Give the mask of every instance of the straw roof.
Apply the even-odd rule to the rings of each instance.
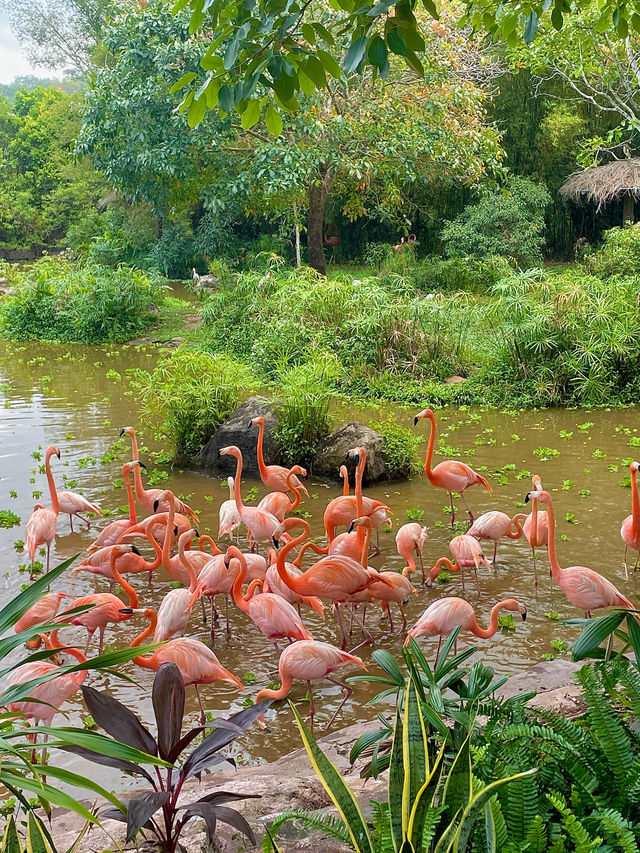
[[[574,173],[559,190],[560,196],[565,200],[570,200],[578,203],[595,202],[599,210],[602,206],[627,194],[631,195],[636,199],[640,199],[640,157],[621,160],[616,160],[604,165]]]

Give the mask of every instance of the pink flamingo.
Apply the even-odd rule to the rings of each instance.
[[[298,606],[298,612],[300,612],[300,607],[303,603],[308,606],[321,617],[324,618],[324,608],[319,598],[299,595],[295,592],[282,581],[278,573],[276,564],[277,556],[275,549],[270,549],[268,554],[269,558],[269,565],[267,569],[263,589],[264,592],[272,592],[279,595],[291,604]],[[292,563],[288,562],[284,564],[288,573],[297,577],[304,573]]]
[[[229,446],[219,450],[219,456],[230,455],[236,459],[236,473],[234,479],[234,495],[237,509],[243,523],[247,528],[254,541],[251,546],[254,551],[257,542],[271,539],[280,522],[273,514],[255,507],[243,505],[241,494],[241,477],[243,465],[242,453],[237,446]]]
[[[450,542],[449,546],[454,562],[445,557],[439,558],[429,572],[427,580],[427,586],[431,586],[443,567],[451,571],[461,571],[463,591],[465,589],[464,580],[464,568],[473,566],[477,574],[477,569],[482,562],[489,569],[491,569],[478,541],[473,537],[467,534],[463,534],[453,538]]]
[[[283,492],[277,491],[271,492],[264,496],[258,504],[258,508],[272,514],[282,523],[287,514],[291,513],[299,506],[301,499],[300,490],[293,481],[297,474],[306,475],[306,470],[300,466],[296,465],[291,468],[286,477],[286,481],[289,491],[293,491],[295,497],[293,501],[288,498],[288,492]]]
[[[219,525],[218,536],[219,540],[225,533],[231,540],[233,537],[233,532],[242,524],[241,519],[236,506],[234,495],[234,478],[229,476],[227,480],[230,498],[222,503],[219,509]]]
[[[82,512],[92,512],[98,516],[102,515],[101,511],[98,505],[90,502],[80,494],[69,491],[57,491],[57,496],[59,507],[59,513],[65,514],[69,514],[71,532],[73,532],[73,515],[76,515],[87,524],[87,529],[90,529],[90,521],[81,515]],[[52,478],[48,478],[51,498],[53,500],[51,489]]]
[[[116,580],[112,572],[112,556],[115,555],[118,572],[124,574],[136,574],[148,572],[150,577],[153,572],[160,564],[159,557],[151,563],[146,561],[136,546],[123,543],[107,546],[96,551],[80,562],[72,571],[72,577],[76,577],[79,573],[86,572],[105,577],[110,580],[110,593],[115,592]],[[126,544],[126,551],[122,550],[122,544]]]
[[[38,601],[30,607],[14,625],[14,632],[19,633],[37,625],[43,625],[51,622],[59,611],[61,603],[64,598],[73,599],[72,595],[62,592],[51,592],[46,594]],[[27,646],[37,649],[41,643],[40,637],[37,637],[27,642]]]
[[[431,426],[425,463],[425,473],[431,484],[448,492],[451,505],[451,525],[453,526],[455,519],[455,510],[453,500],[453,492],[460,494],[465,504],[471,523],[475,520],[465,497],[464,492],[470,485],[481,484],[489,494],[492,494],[492,487],[486,479],[463,462],[452,460],[447,460],[439,463],[432,469],[431,465],[434,449],[436,433],[436,425],[434,412],[428,407],[414,417],[414,425],[417,425],[420,419],[427,419],[431,422]]]
[[[240,680],[222,665],[212,650],[202,642],[184,637],[171,639],[166,642],[149,656],[140,656],[133,658],[133,662],[141,667],[157,671],[164,663],[173,662],[180,671],[185,686],[194,685],[201,712],[200,720],[203,726],[206,720],[204,708],[199,690],[199,685],[213,683],[220,680],[230,682],[243,691],[245,687]],[[124,608],[121,612],[124,618],[128,618],[132,615],[144,615],[149,621],[149,625],[130,644],[131,649],[140,645],[156,630],[157,616],[153,609]]]
[[[239,608],[243,610],[269,640],[273,641],[277,651],[281,653],[277,640],[283,638],[289,638],[295,640],[311,640],[312,636],[291,604],[279,595],[272,593],[264,593],[252,596],[248,601],[243,597],[241,591],[243,582],[247,572],[247,565],[244,555],[234,546],[230,546],[226,553],[225,561],[228,566],[232,558],[240,561],[240,569],[236,574],[232,589],[232,594],[234,601]]]
[[[522,513],[517,514],[514,518],[520,521],[524,520],[523,530],[532,551],[533,564],[534,568],[534,583],[537,588],[538,584],[536,554],[536,548],[548,546],[548,521],[547,514],[539,511],[537,498],[531,501],[531,513],[527,515]],[[533,490],[541,491],[543,487],[539,475],[533,474],[532,479]]]
[[[90,609],[73,617],[69,620],[71,624],[84,627],[87,631],[87,643],[85,649],[86,654],[95,631],[99,629],[99,654],[102,653],[104,642],[104,632],[107,624],[111,622],[118,623],[128,618],[129,614],[123,613],[122,609],[124,605],[121,599],[110,593],[95,593],[75,599],[69,606],[68,611],[80,607],[90,606]],[[139,603],[138,597],[134,588],[120,575],[116,563],[118,555],[133,547],[125,544],[113,547],[110,558],[111,574],[128,597],[129,608],[137,608]]]
[[[506,513],[499,511],[488,511],[476,518],[467,533],[479,540],[489,540],[494,542],[493,564],[496,564],[497,545],[499,540],[504,537],[515,540],[521,537],[524,531],[520,523],[523,514],[518,514],[512,518]]]
[[[240,563],[234,560],[230,566],[225,565],[225,555],[221,552],[209,559],[199,572],[198,579],[203,588],[203,596],[209,597],[211,613],[211,633],[212,641],[215,641],[215,626],[218,616],[214,601],[217,595],[225,595],[226,628],[227,634],[231,634],[228,607],[228,602],[236,575],[240,569]],[[252,582],[256,580],[264,581],[267,569],[267,563],[263,556],[253,553],[244,554],[247,567],[247,574],[245,580]],[[203,621],[206,625],[206,618],[203,604]]]
[[[634,572],[636,571],[640,557],[640,496],[637,481],[637,472],[640,467],[640,463],[633,461],[630,464],[630,474],[632,497],[632,514],[626,517],[622,523],[620,534],[625,545],[624,559],[625,571],[627,566],[627,552],[629,547],[637,551],[636,561],[634,565]]]
[[[314,705],[311,683],[327,679],[344,690],[344,697],[327,726],[329,728],[348,698],[352,695],[353,689],[347,684],[331,677],[331,673],[347,664],[355,664],[366,671],[367,667],[361,659],[330,644],[314,640],[303,640],[294,643],[284,649],[280,657],[278,666],[281,682],[280,688],[276,689],[265,688],[259,691],[256,702],[266,698],[283,699],[289,694],[294,680],[306,682],[310,701],[310,724],[313,729],[314,713]]]
[[[380,571],[381,581],[376,581],[367,588],[367,592],[372,600],[379,600],[382,606],[382,610],[388,617],[391,631],[395,630],[390,605],[393,601],[397,604],[402,618],[402,631],[406,628],[407,622],[403,607],[408,601],[411,594],[417,594],[417,591],[409,579],[401,573],[393,571]]]
[[[189,586],[170,590],[163,599],[157,613],[157,624],[153,639],[154,644],[171,638],[176,634],[184,634],[193,608],[203,591],[204,585],[198,578],[193,563],[187,560],[185,552],[186,543],[191,541],[196,532],[192,529],[182,534],[179,539],[179,557],[182,561],[190,580]],[[195,554],[202,554],[205,552],[195,552]]]
[[[593,610],[609,607],[617,607],[635,609],[634,605],[609,581],[594,570],[581,566],[562,568],[558,563],[555,541],[555,530],[556,526],[554,508],[550,494],[545,491],[533,490],[526,495],[525,502],[534,499],[540,500],[547,508],[549,532],[548,550],[549,562],[553,577],[570,602],[576,607],[584,611],[586,618],[590,617]]]
[[[159,489],[145,489],[142,482],[140,467],[134,469],[134,478],[136,499],[141,507],[148,513],[157,512],[157,508],[154,510],[154,504],[163,490]],[[131,438],[133,460],[137,461],[139,457],[137,440],[133,426],[120,429],[119,436],[126,434]],[[177,500],[177,504],[176,508],[178,512],[187,516],[196,524],[198,520],[197,514],[184,502]],[[165,511],[169,508],[162,505],[161,510]]]
[[[50,446],[46,449],[45,458],[45,468],[51,499],[51,509],[39,503],[34,506],[34,511],[26,523],[26,543],[31,565],[31,577],[33,581],[35,556],[38,547],[46,544],[47,550],[46,571],[49,572],[51,545],[56,535],[57,521],[59,510],[59,503],[55,483],[51,469],[50,462],[51,456],[56,455],[60,460],[60,452],[55,446]]]
[[[127,519],[120,519],[112,522],[102,529],[92,544],[88,547],[88,553],[90,554],[104,547],[116,544],[120,536],[124,533],[131,527],[136,525],[138,521],[133,492],[130,479],[130,472],[137,466],[145,467],[142,463],[137,460],[123,464],[122,469],[123,478],[127,493],[129,515]]]
[[[429,605],[408,633],[404,645],[408,645],[412,636],[416,638],[423,635],[439,637],[438,647],[434,666],[437,666],[443,636],[449,634],[457,627],[470,632],[481,639],[487,639],[495,635],[498,629],[498,615],[503,610],[519,612],[524,622],[527,616],[527,610],[525,606],[512,598],[498,603],[492,608],[489,628],[483,629],[478,623],[472,605],[464,599],[457,597],[444,597]]]
[[[349,491],[350,487],[349,480],[349,474],[346,465],[341,465],[339,469],[339,475],[343,481],[343,496],[349,496]]]
[[[416,569],[416,565],[414,553],[418,556],[420,562],[423,584],[425,581],[425,573],[422,555],[424,544],[428,536],[428,528],[414,522],[402,525],[398,530],[395,538],[397,550],[400,556],[406,561],[406,565],[402,572],[403,575],[407,576]]]
[[[259,430],[257,440],[257,459],[260,477],[264,484],[272,491],[288,492],[286,479],[289,469],[279,465],[266,465],[264,460],[263,449],[264,428],[265,420],[263,416],[259,416],[254,418],[250,421],[249,426],[258,425]],[[302,491],[308,496],[308,490],[295,475],[292,480],[296,487]]]

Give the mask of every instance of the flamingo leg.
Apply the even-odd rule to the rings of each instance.
[[[492,562],[495,568],[496,563],[497,551],[497,539],[494,543],[494,549],[493,558]]]
[[[393,631],[394,629],[394,625],[392,617],[391,608],[390,604],[388,605],[387,606],[387,613],[390,625],[390,630]]]
[[[202,700],[200,693],[198,684],[194,684],[196,694],[200,708],[200,721],[201,725],[205,725],[206,719],[205,712]]]
[[[640,551],[638,552],[637,553],[636,560],[634,566],[634,572],[638,571],[637,570],[640,559]]]
[[[325,731],[329,729],[346,702],[353,693],[353,689],[347,684],[331,677],[327,675],[327,680],[341,687],[346,692],[341,702],[327,725]]]
[[[207,623],[206,608],[205,610],[204,596],[200,599],[201,603],[201,607],[202,615],[203,626],[205,626],[206,628]]]
[[[308,692],[309,696],[310,714],[309,718],[310,722],[310,727],[313,731],[313,725],[315,709],[314,705],[312,689],[310,681],[307,681]]]
[[[404,632],[406,628],[407,622],[406,616],[404,612],[403,608],[401,604],[398,604],[400,612],[402,616],[403,621],[401,630]]]
[[[226,628],[227,636],[231,634],[229,615],[229,599],[228,595],[225,595],[225,612]]]
[[[537,569],[536,557],[535,546],[532,546],[532,552],[534,572],[534,585],[537,590],[539,582],[538,580]]]
[[[425,582],[425,570],[422,555],[422,553],[418,551],[418,555],[422,573],[422,579],[423,585]]]
[[[87,529],[90,529],[90,521],[85,517],[79,513],[76,513],[76,516],[83,521],[87,525]]]
[[[474,516],[467,502],[464,492],[461,492],[460,495],[464,503],[468,513],[470,521],[470,524],[473,524],[474,520]]]
[[[98,654],[101,655],[103,651],[105,626],[102,624],[99,628],[99,647]]]
[[[451,518],[450,523],[452,528],[454,526],[455,518],[455,513],[453,497],[453,493],[449,491],[449,495],[451,510]]]
[[[336,617],[338,622],[341,634],[341,645],[340,647],[343,651],[346,647],[346,636],[343,623],[342,616],[340,609],[340,605],[335,601],[334,605],[336,613]]]
[[[437,651],[434,664],[434,671],[437,670],[438,662],[441,649],[442,641],[442,636],[440,633],[439,637]]]
[[[374,639],[372,635],[359,618],[355,612],[353,613],[355,621],[359,624],[366,638],[363,642],[359,644],[356,648],[359,648],[364,645],[371,643]]]
[[[73,524],[73,515],[71,514],[69,514],[70,524],[70,530],[73,534],[74,531]]]

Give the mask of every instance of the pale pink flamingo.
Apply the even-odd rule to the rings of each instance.
[[[203,588],[203,596],[209,597],[211,613],[211,633],[212,641],[215,641],[215,626],[218,616],[214,600],[217,595],[225,595],[226,628],[227,634],[231,634],[228,608],[229,596],[231,592],[236,575],[240,568],[240,563],[236,560],[229,568],[225,562],[225,555],[221,552],[209,559],[199,572],[198,579]],[[245,580],[252,582],[256,580],[264,581],[267,569],[266,559],[261,555],[253,553],[244,554],[247,567],[247,574]],[[203,621],[206,625],[206,618],[203,604]]]
[[[289,469],[279,465],[266,465],[264,460],[263,449],[264,428],[265,420],[263,416],[259,416],[254,418],[250,421],[249,426],[258,425],[259,430],[257,440],[257,459],[260,477],[263,483],[272,491],[279,491],[284,492],[288,491],[286,479]],[[308,490],[295,475],[291,481],[302,491],[308,496]]]
[[[69,514],[71,532],[73,532],[73,515],[75,515],[87,524],[87,529],[90,529],[90,521],[81,515],[82,512],[91,512],[98,516],[102,515],[101,511],[98,505],[90,502],[80,494],[69,491],[57,491],[57,496],[59,507],[59,513],[65,514]],[[51,489],[51,485],[54,480],[48,478],[51,498],[53,502],[53,495]]]
[[[477,517],[469,529],[468,534],[480,540],[489,540],[494,542],[493,564],[496,564],[497,545],[499,540],[504,537],[515,540],[521,537],[524,532],[520,522],[523,514],[518,514],[512,518],[504,512],[495,510],[486,512]]]
[[[629,547],[638,552],[634,566],[634,572],[636,571],[640,557],[640,496],[637,481],[637,474],[640,464],[636,461],[630,462],[630,474],[632,498],[632,514],[626,517],[622,523],[620,534],[625,545],[624,559],[625,571],[627,566],[627,552]]]
[[[269,558],[269,565],[267,569],[263,589],[264,592],[272,592],[279,595],[291,604],[298,606],[298,612],[300,612],[299,608],[303,604],[308,606],[321,617],[324,618],[324,608],[319,598],[299,595],[283,582],[278,573],[276,564],[277,558],[277,553],[275,549],[270,549],[268,554]],[[304,573],[296,566],[288,561],[285,566],[288,573],[298,577]]]
[[[439,558],[429,572],[427,580],[427,586],[431,586],[443,568],[453,571],[461,571],[462,585],[463,590],[465,589],[464,578],[464,567],[473,567],[477,575],[477,569],[482,563],[490,570],[490,566],[477,539],[467,534],[463,534],[455,537],[450,541],[449,546],[454,562],[445,557]]]
[[[192,529],[182,534],[179,539],[179,556],[189,576],[189,586],[171,590],[164,596],[157,613],[157,624],[153,639],[154,644],[170,638],[177,634],[183,635],[186,630],[192,609],[202,594],[204,583],[199,581],[193,563],[188,560],[185,551],[186,543],[191,541],[196,532]],[[199,551],[189,553],[198,554],[205,554]]]
[[[294,643],[284,649],[280,657],[278,666],[281,682],[280,688],[276,689],[265,688],[259,691],[255,702],[268,698],[283,699],[290,693],[294,679],[306,682],[310,701],[310,724],[313,729],[314,713],[314,705],[311,683],[327,679],[342,688],[345,696],[326,727],[329,728],[346,701],[354,690],[347,684],[331,677],[331,673],[348,664],[353,664],[365,670],[367,666],[360,658],[327,643],[314,640],[303,640]]]
[[[313,637],[304,624],[301,618],[293,606],[281,596],[269,592],[251,596],[248,600],[242,597],[242,584],[247,572],[247,567],[244,555],[234,546],[230,546],[226,553],[225,561],[228,566],[233,558],[240,562],[240,569],[236,574],[232,589],[232,594],[235,604],[246,613],[268,639],[274,642],[276,649],[280,653],[277,639],[288,638],[294,640],[309,640]]]
[[[281,522],[272,514],[256,507],[247,506],[243,504],[241,494],[241,477],[243,465],[242,453],[237,446],[229,446],[219,450],[219,456],[230,455],[236,459],[236,471],[234,479],[234,495],[237,509],[243,523],[247,528],[252,539],[252,551],[258,542],[272,539],[274,532]]]
[[[135,494],[139,505],[148,513],[157,512],[159,508],[154,508],[154,504],[163,490],[159,489],[145,489],[142,482],[141,472],[138,466],[134,471]],[[127,434],[131,440],[133,461],[137,461],[139,457],[137,442],[134,427],[125,427],[120,430],[119,435]],[[197,523],[198,519],[197,514],[185,503],[176,499],[177,503],[176,510],[180,513],[189,517],[193,522]],[[159,506],[160,511],[167,511],[169,507],[163,506]]]
[[[130,473],[136,466],[146,467],[137,460],[123,464],[122,469],[122,473],[125,486],[127,492],[129,516],[125,519],[120,519],[112,522],[102,529],[92,544],[88,547],[88,553],[92,553],[106,546],[116,544],[120,536],[124,533],[131,527],[137,524],[137,515],[133,491],[131,486]]]
[[[420,562],[423,584],[425,581],[425,573],[422,555],[424,544],[428,536],[428,528],[415,522],[402,525],[398,530],[395,538],[397,551],[407,564],[401,573],[406,576],[416,570],[416,564],[414,554],[418,556]]]
[[[170,639],[148,656],[140,656],[133,658],[133,662],[142,667],[156,671],[165,663],[172,662],[178,667],[185,686],[194,685],[201,712],[201,724],[206,721],[204,708],[199,690],[200,684],[211,684],[217,681],[228,681],[244,691],[244,686],[240,680],[222,665],[212,650],[201,642],[188,637]],[[157,616],[153,609],[124,608],[121,612],[124,619],[134,615],[144,615],[149,621],[149,625],[130,644],[131,649],[140,645],[156,630]]]
[[[230,476],[227,479],[230,498],[222,503],[219,509],[219,525],[218,536],[219,540],[223,535],[228,535],[229,539],[233,539],[233,532],[242,524],[241,519],[236,506],[234,495],[234,478]]]
[[[115,592],[116,579],[112,572],[112,556],[115,555],[118,572],[122,574],[137,574],[146,572],[151,576],[153,572],[160,564],[159,557],[150,563],[146,561],[135,545],[124,543],[107,546],[91,554],[79,563],[72,571],[72,578],[83,572],[102,576],[110,580],[110,593]],[[127,550],[121,549],[124,544]]]
[[[46,571],[49,572],[51,545],[56,535],[57,521],[59,510],[58,496],[50,464],[51,456],[56,455],[60,460],[60,452],[55,446],[50,446],[46,449],[45,458],[45,468],[51,499],[51,507],[49,508],[40,503],[36,504],[33,512],[26,524],[26,544],[31,564],[31,579],[33,579],[36,552],[39,546],[46,545],[47,550]]]
[[[614,585],[600,574],[589,568],[581,566],[562,568],[558,563],[555,541],[555,514],[551,497],[548,492],[535,490],[528,493],[524,502],[534,499],[540,500],[547,507],[549,534],[548,549],[549,563],[553,577],[570,602],[576,607],[584,611],[586,618],[590,617],[593,610],[609,607],[636,609],[627,597],[622,595]]]
[[[416,638],[423,635],[439,637],[438,647],[434,666],[437,667],[438,660],[443,636],[450,634],[457,627],[470,632],[481,639],[487,639],[495,635],[498,629],[498,621],[499,613],[503,610],[520,612],[522,619],[526,621],[527,611],[525,606],[512,598],[498,603],[492,608],[489,628],[483,629],[478,623],[472,605],[464,599],[457,597],[444,597],[429,605],[408,633],[404,645],[408,646],[411,637]]]
[[[523,531],[532,551],[533,564],[534,568],[534,583],[537,588],[538,584],[536,554],[536,548],[547,547],[548,543],[548,520],[546,512],[539,511],[537,498],[531,501],[531,514],[518,513],[514,518],[520,521],[524,520]],[[541,492],[542,488],[541,478],[535,474],[532,477],[533,489]]]
[[[121,599],[110,593],[95,593],[75,599],[68,607],[67,610],[88,606],[92,609],[71,617],[68,621],[72,624],[86,628],[87,634],[86,654],[95,631],[99,629],[99,655],[103,651],[105,627],[111,622],[118,623],[128,618],[129,614],[125,614],[122,609],[125,605]],[[110,559],[111,573],[114,578],[128,597],[129,608],[137,608],[139,603],[136,591],[118,572],[116,561],[119,553],[123,554],[133,546],[123,544],[113,548]]]
[[[72,595],[62,592],[51,592],[46,594],[38,601],[30,607],[14,625],[14,632],[19,633],[37,625],[43,625],[51,622],[59,611],[61,603],[64,598],[73,599]],[[31,648],[38,648],[41,643],[40,637],[36,637],[26,643]]]
[[[289,500],[288,492],[273,491],[264,496],[258,504],[258,509],[269,512],[282,522],[286,516],[292,512],[299,506],[301,499],[300,490],[294,481],[298,473],[306,477],[306,470],[300,466],[296,465],[291,468],[286,477],[286,482],[288,489],[294,493],[294,501]]]
[[[464,463],[456,460],[447,460],[439,463],[432,469],[431,465],[434,449],[436,433],[436,425],[434,413],[428,407],[414,417],[414,425],[417,425],[420,419],[428,419],[431,424],[425,463],[425,473],[431,484],[448,492],[451,505],[451,521],[452,527],[455,520],[455,510],[453,500],[453,492],[460,494],[467,509],[471,523],[475,520],[465,497],[464,492],[470,485],[481,484],[489,494],[492,494],[492,488],[488,481],[481,475]]]

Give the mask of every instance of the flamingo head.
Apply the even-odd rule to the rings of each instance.
[[[154,502],[153,507],[153,511],[155,515],[158,511],[158,507],[162,502],[167,501],[173,503],[174,499],[173,493],[169,490],[165,490],[159,494]]]
[[[640,468],[640,463],[636,461],[632,461],[630,464],[630,471],[636,473],[637,473]]]
[[[367,516],[363,516],[352,520],[349,527],[347,532],[350,533],[357,527],[362,526],[366,528],[371,529],[371,519]]]
[[[414,420],[414,426],[418,424],[419,420],[426,418],[433,420],[435,419],[434,413],[431,408],[427,408],[415,415]]]
[[[121,428],[119,431],[119,437],[121,437],[126,434],[130,436],[134,435],[134,428],[130,426],[126,426],[128,427]]]
[[[61,455],[59,449],[52,445],[49,445],[46,450],[46,459],[48,460],[51,456],[56,455],[59,460]]]
[[[542,494],[542,490],[535,489],[527,493],[523,502],[527,503],[532,500],[540,498]]]
[[[236,456],[234,457],[239,458],[243,455],[240,450],[237,446],[232,445],[219,449],[218,453],[218,457],[229,455]]]
[[[145,609],[141,608],[132,608],[122,608],[117,611],[121,614],[130,616],[133,615],[145,615],[148,619],[151,615],[155,615],[155,611],[150,608]]]
[[[348,450],[346,457],[347,461],[352,458],[356,466],[359,464],[361,459],[364,458],[366,461],[366,448],[359,446]]]
[[[526,621],[527,615],[527,609],[525,605],[520,603],[515,599],[508,599],[507,601],[503,602],[502,607],[503,609],[520,613],[522,621]]]
[[[263,416],[258,416],[251,419],[248,425],[249,428],[253,425],[264,426],[265,420]]]
[[[276,551],[279,549],[280,545],[279,546],[280,539],[282,535],[285,531],[285,526],[282,522],[273,532],[272,537],[272,541]]]
[[[131,461],[126,463],[122,466],[123,474],[128,475],[137,465],[141,468],[146,470],[147,466],[139,460],[134,460],[136,461]]]
[[[292,473],[298,476],[307,477],[307,470],[303,467],[299,465],[295,465],[290,469],[289,473]]]

